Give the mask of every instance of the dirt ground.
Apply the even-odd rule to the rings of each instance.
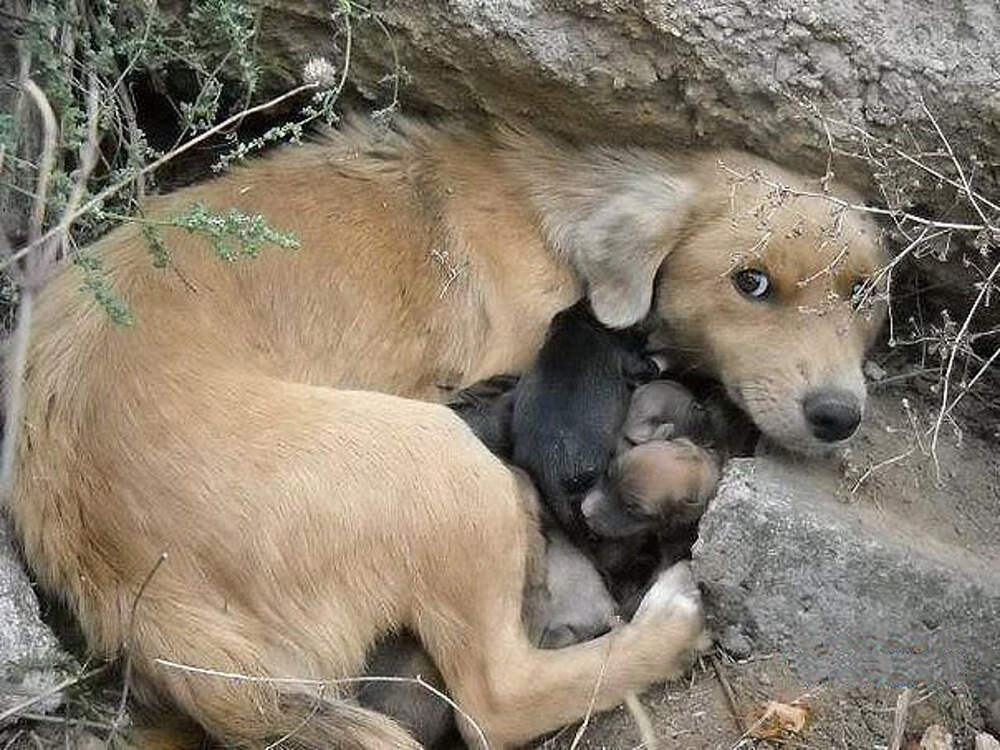
[[[796,680],[779,654],[761,655],[737,662],[719,651],[697,663],[688,680],[651,687],[639,698],[663,750],[763,750],[767,748],[798,748],[820,750],[877,750],[887,747],[892,734],[897,692],[836,693],[822,686],[804,685]],[[73,691],[63,713],[44,719],[25,721],[0,733],[0,750],[36,750],[60,747],[81,750],[106,747],[120,696],[120,679],[113,674],[99,683]],[[973,737],[984,726],[976,699],[961,687],[933,692],[914,690],[907,715],[905,741],[900,750],[919,750],[919,740],[928,726],[939,723],[953,735],[955,750],[973,749]],[[635,721],[623,706],[592,717],[582,732],[578,723],[532,745],[535,750],[637,750],[643,746]],[[753,728],[770,701],[805,707],[807,722],[801,733],[780,733],[766,740],[752,735],[767,734],[770,723]]]
[[[674,750],[715,750],[787,747],[825,750],[887,747],[892,732],[898,694],[889,692],[837,694],[824,687],[800,684],[792,675],[780,655],[764,655],[737,662],[719,653],[697,665],[689,681],[653,687],[640,697],[662,747]],[[915,690],[907,716],[905,740],[917,742],[930,724],[941,724],[954,736],[955,748],[972,747],[974,733],[982,727],[977,705],[969,692],[959,689],[928,693]],[[581,750],[639,749],[643,746],[634,720],[622,706],[591,721],[576,746]],[[803,706],[807,717],[805,728],[799,733],[781,733],[767,740],[753,737],[768,732],[772,724],[764,723],[754,728],[770,701]],[[579,725],[566,729],[536,747],[554,750],[567,750],[572,747]],[[734,697],[731,703],[723,679]]]
[[[904,360],[901,353],[883,352],[874,359],[884,377],[873,379],[868,413],[844,460],[843,500],[871,508],[883,516],[892,516],[894,525],[901,519],[910,526],[909,531],[980,556],[982,564],[994,566],[1000,563],[1000,415],[1000,377],[991,370],[942,423],[936,448],[932,451],[933,431],[942,399],[938,370]]]

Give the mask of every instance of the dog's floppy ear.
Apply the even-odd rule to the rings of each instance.
[[[540,139],[520,136],[507,137],[509,163],[527,185],[550,247],[566,255],[573,267],[585,282],[592,309],[600,322],[619,329],[640,322],[649,312],[656,273],[668,253],[694,199],[695,183],[682,165],[648,150],[602,147],[578,150]]]

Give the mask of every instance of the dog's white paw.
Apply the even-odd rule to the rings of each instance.
[[[700,618],[702,611],[700,594],[689,565],[686,561],[681,561],[660,573],[643,598],[633,618],[634,621],[678,615],[687,615]]]
[[[670,648],[664,650],[671,653],[669,660],[664,663],[663,679],[672,679],[680,676],[688,670],[699,654],[705,653],[712,647],[712,637],[706,629],[700,594],[688,563],[682,561],[660,573],[640,604],[632,620],[641,627],[654,627],[662,640],[664,633],[670,633]]]
[[[704,630],[704,616],[701,604],[701,596],[691,571],[691,566],[685,561],[681,561],[661,572],[642,600],[632,619],[635,623],[669,620],[675,622],[683,622],[689,626],[695,639],[701,641]]]

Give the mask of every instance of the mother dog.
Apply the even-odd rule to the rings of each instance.
[[[860,365],[880,315],[856,312],[851,298],[882,262],[872,227],[856,215],[833,216],[825,199],[775,195],[753,178],[736,185],[719,166],[805,188],[808,181],[743,153],[677,156],[643,150],[571,147],[522,134],[483,135],[404,122],[388,133],[358,123],[307,147],[287,148],[218,179],[150,202],[147,217],[170,217],[197,200],[221,211],[236,207],[296,233],[303,248],[292,255],[276,250],[230,268],[213,256],[201,235],[168,231],[172,268],[153,268],[138,226],[121,227],[93,246],[138,317],[134,327],[117,330],[86,295],[70,267],[49,285],[36,313],[11,513],[40,583],[69,600],[94,651],[109,658],[128,646],[142,698],[178,708],[219,740],[256,747],[286,736],[286,747],[387,747],[411,743],[394,724],[313,683],[357,675],[373,640],[400,626],[415,630],[442,672],[450,692],[479,728],[463,721],[465,736],[497,746],[520,742],[584,715],[598,680],[597,708],[616,704],[625,692],[678,673],[701,634],[700,612],[684,569],[671,570],[653,587],[633,622],[604,638],[552,652],[533,649],[520,625],[521,594],[534,577],[539,539],[529,494],[446,407],[399,397],[439,400],[451,389],[529,364],[553,314],[586,293],[598,318],[612,327],[647,321],[654,335],[718,378],[768,436],[793,449],[812,451],[851,435],[866,398]],[[211,675],[164,662],[245,677]],[[168,558],[141,588],[163,552]]]

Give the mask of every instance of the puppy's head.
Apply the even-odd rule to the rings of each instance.
[[[654,530],[668,524],[684,525],[694,522],[700,517],[718,482],[718,469],[715,461],[709,453],[685,438],[671,440],[653,440],[627,449],[618,456],[609,469],[607,481],[588,492],[581,505],[581,511],[588,528],[602,538],[621,538]]]
[[[721,381],[732,399],[742,406],[764,434],[790,449],[807,453],[817,452],[851,438],[862,417],[867,396],[862,370],[864,355],[885,317],[878,273],[885,263],[875,226],[864,215],[850,211],[822,196],[810,197],[774,189],[775,182],[803,191],[820,192],[818,184],[745,155],[726,155],[725,167],[749,178],[742,180],[715,164],[702,179],[704,201],[694,214],[683,239],[673,247],[661,268],[653,311],[651,345],[675,349],[683,361],[694,363]],[[850,203],[861,203],[859,197],[840,192]]]

